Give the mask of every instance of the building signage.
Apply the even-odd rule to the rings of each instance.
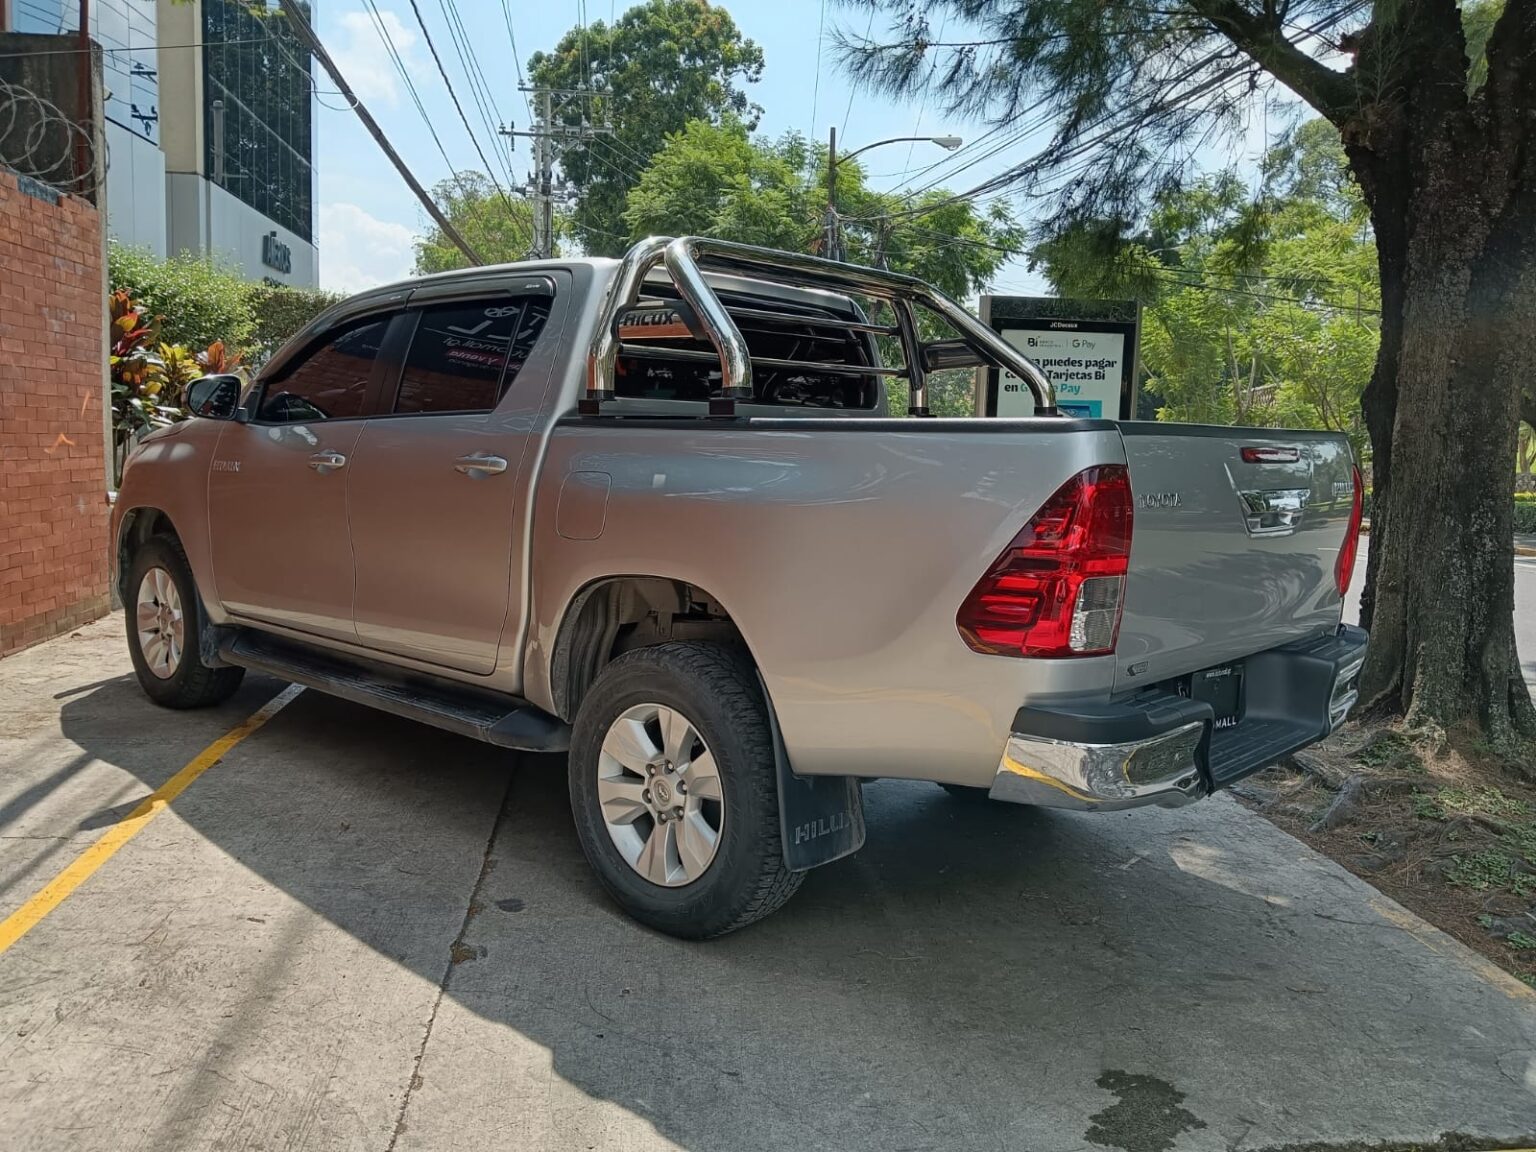
[[[285,274],[291,274],[292,268],[290,246],[279,239],[274,229],[262,237],[262,261],[265,265]]]
[[[1058,405],[1066,415],[1089,418],[1129,419],[1133,413],[1139,305],[1129,301],[1086,301],[1010,296],[981,296],[980,318],[1043,369],[1056,388]],[[986,416],[1013,417],[1031,416],[1035,411],[1033,396],[1024,382],[1007,370],[983,369],[978,372],[977,412]]]

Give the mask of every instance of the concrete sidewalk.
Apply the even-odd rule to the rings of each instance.
[[[1222,798],[1174,811],[1074,814],[959,803],[932,786],[880,782],[866,788],[870,841],[857,856],[812,874],[795,900],[754,928],[709,944],[687,945],[639,929],[607,902],[586,866],[569,823],[561,758],[526,759],[306,692],[208,772],[0,961],[0,1147],[42,1152],[267,1148],[424,1152],[457,1149],[885,1152],[992,1148],[1038,1152],[1247,1152],[1315,1142],[1435,1142],[1443,1132],[1536,1145],[1536,995],[1256,815]],[[0,663],[0,916],[25,900],[144,795],[279,688],[257,677],[223,709],[175,714],[149,706],[130,677],[117,617]]]

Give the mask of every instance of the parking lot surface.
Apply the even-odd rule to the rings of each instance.
[[[1359,1141],[1427,1141],[1458,1131],[1492,1144],[1536,1136],[1536,995],[1239,805],[1221,797],[1183,810],[1084,815],[959,803],[934,786],[877,782],[866,789],[870,842],[857,856],[813,873],[797,897],[759,926],[708,944],[684,944],[636,927],[608,903],[588,871],[569,823],[562,759],[516,756],[305,691],[229,751],[0,955],[0,1147],[8,1150],[229,1149],[683,1149],[1231,1150]],[[157,710],[137,691],[116,616],[0,663],[0,918],[9,917],[207,747],[283,689],[255,676],[223,707],[193,714]]]

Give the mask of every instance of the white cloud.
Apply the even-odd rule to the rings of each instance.
[[[397,106],[402,95],[399,76],[385,43],[369,14],[355,11],[341,14],[337,20],[336,46],[329,51],[340,71],[361,100],[391,107]],[[380,22],[390,38],[406,70],[414,79],[425,74],[422,66],[425,62],[418,50],[419,36],[405,26],[395,13],[386,9],[379,9]]]
[[[319,267],[321,284],[326,289],[352,293],[411,275],[414,261],[413,230],[406,225],[376,218],[356,205],[344,202],[319,204]]]

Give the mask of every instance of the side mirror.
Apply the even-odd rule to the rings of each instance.
[[[230,420],[235,418],[239,408],[243,381],[240,376],[232,374],[216,374],[199,378],[187,388],[187,405],[193,416],[217,420]]]
[[[955,339],[930,342],[922,346],[922,357],[926,371],[936,371],[987,366],[988,362],[982,357],[963,340]]]

